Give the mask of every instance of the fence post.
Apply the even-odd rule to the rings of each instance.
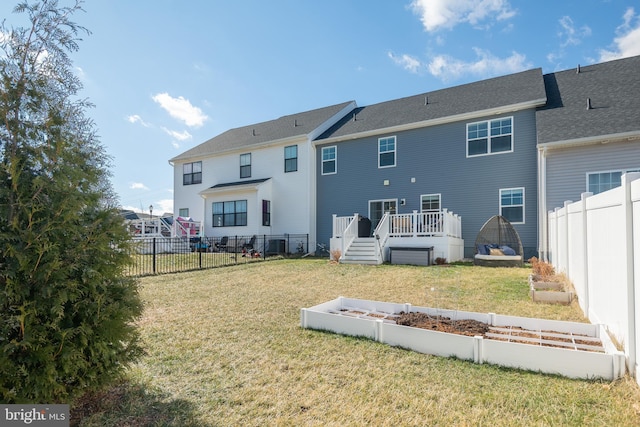
[[[266,252],[268,248],[267,245],[267,238],[266,234],[263,234],[263,238],[262,253],[262,258],[265,259],[266,259]]]
[[[569,205],[573,203],[572,201],[564,201],[564,213],[565,211],[564,225],[565,229],[564,242],[566,250],[565,251],[564,271],[567,276],[570,277],[570,267],[569,269],[570,261],[570,256],[569,225]]]
[[[587,203],[587,198],[594,194],[590,192],[581,193],[581,203],[582,225],[582,232],[584,237],[583,250],[583,282],[584,289],[583,292],[584,297],[582,302],[584,314],[589,318],[589,272],[588,268],[589,264],[588,249],[588,237],[587,210],[586,201]]]
[[[633,206],[631,194],[631,184],[633,180],[639,178],[640,174],[634,173],[627,173],[622,176],[621,184],[623,188],[623,202],[625,221],[625,237],[627,296],[627,311],[628,358],[628,365],[630,373],[638,382],[636,359],[637,354],[636,327],[635,299],[634,256],[634,244],[633,240],[634,236],[633,227]]]
[[[156,263],[156,237],[154,237],[152,243],[153,246],[152,251],[152,270],[153,274],[156,274],[157,273],[156,268],[157,264]]]
[[[202,257],[203,245],[206,245],[206,242],[203,242],[203,239],[201,235],[200,238],[200,242],[198,250],[199,258],[199,269],[202,269]]]

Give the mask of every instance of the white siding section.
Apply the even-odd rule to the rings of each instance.
[[[306,138],[282,143],[250,149],[245,148],[212,158],[202,159],[202,184],[183,186],[182,181],[182,163],[175,163],[174,168],[174,207],[176,216],[180,208],[189,208],[190,215],[196,220],[203,221],[206,236],[266,234],[306,234],[311,233],[310,219],[311,215],[308,196],[311,192],[310,159],[309,143]],[[247,227],[212,227],[212,202],[231,200],[248,200]],[[298,171],[284,173],[284,146],[298,145]],[[251,177],[240,180],[240,154],[251,153]],[[262,227],[262,199],[271,201],[271,227]],[[233,186],[211,190],[214,185],[256,180],[269,179],[263,183]]]

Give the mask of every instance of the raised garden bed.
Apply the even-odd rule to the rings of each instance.
[[[552,277],[541,276],[533,274],[529,276],[530,294],[533,301],[538,302],[549,303],[570,304],[574,296],[573,292],[566,290],[564,286],[561,282],[553,280]]]
[[[625,355],[616,349],[602,325],[518,317],[439,309],[392,303],[340,297],[334,300],[309,308],[301,308],[301,324],[303,328],[325,330],[346,335],[366,337],[389,345],[401,347],[428,354],[447,357],[451,356],[480,363],[486,363],[576,378],[600,378],[611,380],[624,376],[625,370]]]

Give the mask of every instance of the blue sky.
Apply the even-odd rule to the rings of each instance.
[[[640,54],[640,1],[622,0],[288,0],[246,0],[242,1],[202,0],[89,0],[73,19],[91,31],[71,58],[85,86],[81,94],[96,105],[88,113],[95,121],[102,142],[113,159],[112,183],[124,208],[147,211],[151,203],[155,213],[172,211],[173,171],[167,160],[229,129],[350,100],[362,106],[532,68],[542,68],[544,73]],[[16,2],[5,0],[0,6],[0,15],[15,26],[22,22],[20,16],[10,13]],[[61,5],[69,5],[72,0],[60,0]]]

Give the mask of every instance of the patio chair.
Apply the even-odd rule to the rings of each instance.
[[[248,252],[252,256],[253,256],[255,252],[254,247],[256,239],[256,235],[252,236],[249,242],[243,244],[242,247],[242,251],[244,257]]]
[[[476,265],[496,267],[501,266],[522,266],[523,262],[523,247],[519,235],[513,226],[507,219],[502,216],[497,215],[490,218],[483,226],[480,230],[475,242],[477,254],[474,257],[474,264]]]
[[[228,236],[225,236],[221,238],[219,242],[215,243],[215,247],[217,251],[225,251],[227,250],[228,238],[229,240]]]

